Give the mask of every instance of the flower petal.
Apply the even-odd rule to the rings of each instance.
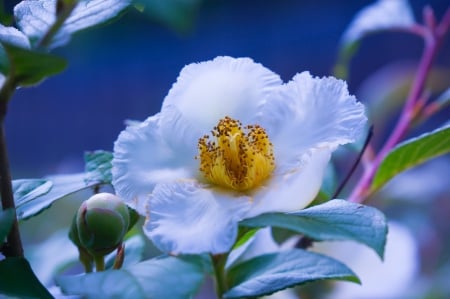
[[[170,181],[183,178],[189,178],[194,175],[190,171],[194,168],[189,168],[193,164],[185,156],[177,154],[174,149],[168,146],[159,129],[159,114],[149,118],[142,123],[130,126],[123,130],[114,145],[114,155],[112,163],[112,167],[113,185],[117,194],[130,206],[135,209],[141,214],[145,214],[145,201],[157,183]]]
[[[144,227],[144,231],[158,248],[164,252],[175,254],[183,253],[187,254],[210,253],[216,254],[228,251],[234,243],[237,235],[238,222],[248,210],[251,203],[248,197],[231,197],[227,194],[221,194],[195,182],[180,182],[171,184],[157,184],[149,201],[149,219]]]
[[[252,208],[244,218],[250,218],[268,212],[289,212],[302,209],[312,202],[319,190],[322,182],[325,170],[331,156],[331,150],[324,148],[312,151],[311,154],[305,154],[300,163],[294,168],[287,172],[282,173],[278,172],[275,174],[268,186],[261,188],[255,196],[254,202]]]
[[[229,116],[246,124],[251,124],[260,106],[265,102],[267,97],[275,87],[281,86],[282,82],[278,75],[261,65],[248,58],[217,57],[213,60],[199,63],[195,63],[185,66],[163,103],[162,114],[169,107],[173,105],[182,112],[184,117],[196,130],[205,134],[211,130],[222,117]]]
[[[279,97],[273,97],[271,101],[266,104],[262,113],[261,122],[266,122],[274,147],[276,162],[278,166],[292,159],[296,159],[310,148],[326,147],[333,150],[339,145],[355,141],[362,134],[366,119],[363,105],[357,102],[354,96],[349,95],[346,83],[333,77],[317,78],[312,77],[307,71],[297,75],[288,83],[281,88]]]

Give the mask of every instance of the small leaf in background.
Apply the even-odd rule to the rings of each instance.
[[[85,162],[86,182],[94,182],[99,183],[110,184],[112,180],[111,167],[112,169],[112,163],[111,163],[113,156],[112,152],[100,150],[90,152],[85,152],[84,158]]]
[[[139,263],[143,259],[144,255],[145,246],[145,242],[142,235],[136,235],[124,241],[125,251],[125,255],[126,257],[124,261],[123,267],[131,266],[131,265]],[[114,251],[105,258],[106,269],[112,268],[116,255],[116,251]]]
[[[13,223],[15,214],[14,213],[14,209],[8,209],[4,210],[0,210],[0,244],[2,244],[6,237],[9,233]]]
[[[66,68],[67,62],[62,58],[50,54],[32,51],[27,49],[25,49],[9,44],[3,43],[3,46],[10,60],[10,67],[14,67],[14,74],[17,81],[20,86],[30,86],[39,83],[47,77],[60,73]]]
[[[357,13],[350,25],[348,26],[341,39],[341,46],[338,61],[335,67],[334,72],[337,77],[345,79],[348,75],[348,65],[352,57],[357,51],[359,47],[359,40],[366,35],[375,32],[385,30],[396,30],[411,27],[415,22],[413,11],[407,0],[380,0],[367,6]]]
[[[446,154],[450,152],[450,125],[447,125],[436,130],[408,140],[398,145],[391,151],[387,155],[382,162],[375,175],[371,188],[372,192],[379,189],[397,174],[410,168],[418,165],[438,156]]]
[[[19,298],[40,298],[42,299],[53,298],[51,294],[47,290],[39,281],[34,274],[27,260],[19,257],[11,257],[0,261],[0,294],[6,295]]]
[[[314,206],[294,213],[271,213],[265,214],[249,219],[243,220],[240,225],[250,227],[257,227],[272,226],[291,230],[308,236],[318,241],[331,240],[351,240],[359,242],[366,245],[375,250],[380,257],[383,257],[386,240],[387,230],[387,225],[385,217],[381,212],[374,208],[338,199],[334,199],[323,204]]]
[[[49,192],[53,185],[50,181],[43,179],[20,179],[12,181],[12,185],[16,208],[18,208],[22,205],[32,200],[37,197],[45,194]]]
[[[82,275],[72,276],[62,276],[57,278],[57,282],[65,294],[81,295],[85,298],[163,298],[180,299],[191,298],[197,291],[204,279],[204,269],[200,260],[188,259],[166,256],[145,261],[120,270],[110,270]]]
[[[79,2],[70,16],[64,23],[62,27],[53,39],[50,48],[54,48],[68,43],[72,34],[76,32],[105,22],[113,18],[129,6],[131,0],[92,0],[88,1],[79,1]],[[18,27],[29,37],[32,42],[36,42],[42,38],[56,20],[56,0],[25,0],[14,6],[14,14]]]
[[[407,0],[378,0],[377,2],[367,6],[357,13],[355,17],[344,33],[342,39],[343,46],[348,46],[361,38],[367,34],[377,31],[386,30],[392,30],[404,28],[408,28],[415,23],[414,14]]]
[[[0,42],[9,44],[17,46],[22,48],[29,49],[30,47],[30,43],[26,35],[24,34],[20,31],[13,27],[8,27],[1,24],[0,25]]]
[[[157,0],[138,0],[139,8],[143,5],[143,13],[157,20],[179,32],[184,32],[191,28],[198,10],[201,4],[202,0],[167,0],[163,1]]]
[[[273,253],[262,255],[233,266],[228,273],[228,277],[231,287],[225,294],[224,298],[242,298],[253,297],[271,294],[277,291],[300,284],[317,280],[332,279],[345,280],[359,283],[359,280],[353,272],[346,266],[340,262],[328,257],[318,254],[298,249],[293,249],[277,253]]]
[[[46,177],[45,180],[51,181],[53,185],[50,191],[24,203],[17,207],[17,216],[19,220],[24,220],[38,214],[42,211],[50,206],[54,202],[65,197],[96,185],[96,183],[85,183],[85,173],[77,173],[79,174],[59,175]]]

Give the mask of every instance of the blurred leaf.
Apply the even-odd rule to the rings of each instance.
[[[436,100],[434,103],[438,105],[440,108],[441,109],[449,105],[450,105],[450,88],[449,88],[443,92]]]
[[[392,30],[408,28],[415,24],[414,15],[412,9],[409,4],[408,0],[378,0],[378,1],[365,7],[357,13],[353,20],[344,33],[342,39],[342,44],[344,47],[348,47],[366,35],[375,31],[388,30]]]
[[[85,173],[77,173],[79,174],[59,175],[46,177],[47,180],[52,182],[53,186],[49,192],[37,197],[22,204],[17,209],[18,219],[23,220],[36,215],[48,207],[54,202],[65,197],[96,185],[99,182],[93,182],[85,183]]]
[[[157,0],[136,0],[137,4],[144,6],[144,13],[177,31],[183,32],[191,27],[202,0],[163,0],[165,1]]]
[[[14,209],[8,209],[4,210],[0,210],[0,244],[3,244],[3,242],[10,231],[13,223],[15,214],[14,213]]]
[[[20,86],[27,86],[34,85],[45,79],[45,78],[59,73],[65,69],[67,64],[65,60],[59,57],[50,54],[33,51],[4,43],[2,44],[10,60],[10,67],[14,67],[14,75],[17,81]]]
[[[0,25],[0,42],[5,43],[12,45],[14,45],[21,48],[29,49],[30,47],[30,43],[26,35],[24,34],[20,31],[13,27],[8,27],[1,24]]]
[[[111,163],[113,156],[112,152],[100,150],[90,152],[85,152],[84,158],[85,162],[86,182],[90,182],[94,181],[98,183],[110,184],[112,180],[112,176],[111,171],[112,165]]]
[[[418,165],[438,156],[446,154],[450,152],[450,125],[445,126],[415,138],[410,139],[398,145],[388,153],[382,162],[375,175],[371,188],[372,192],[379,189],[397,174],[410,168]]]
[[[131,265],[139,263],[143,259],[144,255],[145,246],[145,242],[142,235],[136,235],[124,241],[125,249],[125,255],[126,257],[124,261],[123,267],[131,266]],[[113,266],[114,260],[116,256],[116,250],[106,257],[105,265],[108,270]]]
[[[359,280],[353,272],[345,265],[329,257],[314,253],[298,249],[293,249],[277,253],[265,254],[243,262],[231,268],[228,274],[228,277],[231,287],[224,295],[225,298],[243,298],[267,295],[283,289],[308,282],[319,280],[330,279],[346,280],[359,283]]]
[[[200,260],[192,258],[188,260],[175,257],[166,256],[145,261],[120,270],[110,270],[82,275],[72,276],[62,276],[57,278],[57,282],[65,294],[81,295],[86,298],[163,298],[180,299],[191,298],[197,291],[204,278],[204,271]]]
[[[43,179],[19,179],[17,180],[13,180],[12,183],[13,192],[16,205],[16,209],[23,205],[37,197],[45,194],[49,192],[53,185],[50,181]]]
[[[79,1],[79,2],[70,16],[65,22],[53,39],[49,47],[52,48],[63,45],[69,42],[71,35],[76,32],[105,22],[115,17],[126,8],[130,5],[131,0],[91,0],[89,1]],[[34,42],[38,41],[46,34],[49,29],[56,21],[56,0],[24,0],[14,7],[14,13],[18,27]]]
[[[368,34],[379,31],[386,30],[395,30],[409,28],[415,24],[414,15],[412,9],[409,4],[408,0],[378,0],[378,1],[365,7],[360,11],[356,15],[344,33],[341,39],[341,47],[338,62],[335,67],[334,72],[337,77],[344,79],[348,77],[348,65],[351,59],[359,47],[359,40]]]
[[[47,290],[39,281],[34,274],[27,260],[19,257],[11,257],[0,261],[0,294],[2,294],[19,298],[38,298],[42,299],[53,298],[51,294]]]
[[[297,212],[289,213],[268,213],[249,219],[244,220],[240,224],[247,227],[258,227],[273,226],[291,230],[308,236],[316,240],[322,241],[327,240],[351,240],[359,242],[368,246],[375,250],[380,257],[383,257],[386,240],[387,230],[387,225],[385,217],[381,212],[374,208],[338,199],[334,199],[323,204],[314,206]]]

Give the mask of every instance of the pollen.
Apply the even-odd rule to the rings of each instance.
[[[198,142],[198,147],[199,155],[195,158],[200,161],[200,171],[208,182],[227,189],[231,189],[239,191],[248,191],[261,185],[265,180],[269,178],[275,168],[275,161],[273,151],[273,146],[264,128],[258,125],[248,125],[243,127],[241,123],[227,116],[218,122],[217,126],[213,128],[210,135],[206,135],[200,138]]]

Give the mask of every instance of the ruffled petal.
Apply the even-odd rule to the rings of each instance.
[[[254,202],[251,209],[245,218],[250,218],[268,212],[289,212],[305,208],[316,196],[320,188],[324,176],[325,170],[331,156],[331,151],[325,147],[321,149],[314,150],[309,154],[305,154],[297,165],[285,172],[277,172],[267,186],[261,188],[255,195]]]
[[[248,58],[217,57],[213,60],[199,63],[195,63],[185,66],[181,72],[176,82],[164,100],[161,112],[164,114],[166,109],[172,105],[182,112],[183,116],[195,130],[205,134],[209,133],[222,117],[229,116],[246,124],[252,124],[258,111],[274,88],[280,86],[282,82],[278,75],[261,65]]]
[[[266,123],[271,136],[277,162],[283,164],[291,159],[296,159],[310,149],[315,148],[326,147],[333,150],[339,145],[353,142],[360,137],[367,119],[364,112],[364,106],[356,100],[355,96],[349,95],[346,83],[333,77],[317,78],[312,77],[307,71],[295,76],[292,81],[280,88],[279,96],[275,97],[264,106],[261,122]]]
[[[195,182],[179,182],[172,184],[160,184],[156,186],[149,202],[149,218],[144,227],[144,231],[157,247],[164,252],[175,254],[182,253],[187,254],[210,253],[216,254],[226,252],[231,248],[236,239],[238,226],[238,222],[248,210],[251,203],[249,198],[244,196],[234,197],[207,189],[202,185]]]
[[[141,214],[145,215],[145,201],[154,188],[155,184],[185,178],[189,178],[193,176],[192,169],[192,162],[188,161],[185,156],[177,154],[175,150],[167,145],[159,129],[159,114],[149,118],[142,123],[129,126],[120,134],[114,145],[114,154],[112,164],[112,182],[116,192],[125,202]]]

